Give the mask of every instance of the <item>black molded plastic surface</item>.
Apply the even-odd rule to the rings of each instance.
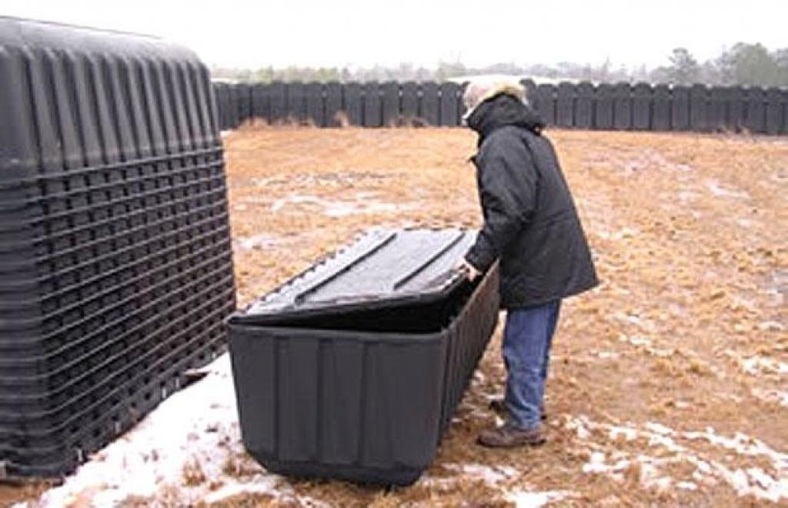
[[[278,319],[282,317],[344,313],[357,308],[371,309],[413,303],[422,303],[443,297],[462,282],[464,276],[453,268],[474,241],[476,232],[449,229],[445,230],[376,230],[367,233],[350,246],[311,268],[253,304],[243,315],[236,316],[236,320],[252,323],[268,322],[271,317]]]
[[[651,119],[653,115],[652,101],[653,97],[653,90],[650,84],[644,83],[637,83],[633,88],[632,111],[632,128],[636,130],[649,130],[651,127]]]
[[[577,97],[577,90],[574,83],[560,82],[557,89],[556,108],[556,127],[569,128],[574,127],[575,123],[574,117],[575,109],[575,105]]]
[[[556,123],[557,89],[554,85],[548,84],[539,84],[537,87],[535,96],[534,105],[544,122],[549,126],[554,126]]]
[[[461,99],[462,89],[457,83],[451,82],[443,82],[440,87],[440,126],[456,126],[460,124],[460,119]]]
[[[666,131],[671,129],[671,91],[668,85],[655,85],[653,92],[652,125],[652,130],[659,131]]]
[[[609,130],[614,128],[614,99],[615,95],[613,85],[606,83],[600,83],[597,88],[597,99],[595,105],[595,128],[602,130]]]
[[[577,97],[575,106],[574,123],[575,127],[583,129],[591,129],[594,125],[594,106],[596,99],[596,92],[594,86],[590,83],[585,82],[579,84],[577,88]]]
[[[419,84],[409,80],[401,85],[401,114],[404,119],[411,120],[418,118],[420,114],[420,109],[419,105],[420,99],[419,88]]]
[[[614,101],[614,108],[613,127],[617,130],[629,130],[632,126],[632,91],[630,83],[618,83],[613,87]]]
[[[439,126],[440,102],[440,92],[439,85],[435,82],[428,82],[420,83],[420,88],[421,92],[419,110],[419,117],[429,125],[434,126]]]
[[[364,85],[364,91],[363,95],[364,99],[363,107],[364,127],[379,127],[383,126],[383,115],[381,95],[381,85],[376,82],[369,82]]]
[[[672,129],[676,131],[685,131],[690,129],[690,90],[685,86],[673,86],[672,91],[671,116],[672,122]]]
[[[223,154],[208,69],[189,51],[154,38],[10,18],[0,17],[0,268],[0,470],[4,476],[58,476],[69,472],[85,457],[121,433],[180,386],[184,371],[203,365],[227,346],[223,321],[235,308]],[[252,103],[237,103],[224,112],[237,117],[247,115]]]
[[[336,313],[328,306],[315,313],[280,315],[268,308],[266,322],[249,321],[250,312],[236,314],[229,320],[230,346],[242,437],[248,452],[271,471],[301,477],[342,479],[356,482],[405,485],[413,482],[432,462],[440,440],[498,321],[498,276],[497,265],[474,285],[464,281],[442,286],[448,289],[432,295],[428,285],[422,296],[376,306],[374,299]],[[403,241],[397,244],[403,259],[418,254],[420,246],[435,251],[432,236],[442,239],[458,232],[422,232],[421,242]],[[359,242],[292,282],[296,285],[336,259],[357,258]],[[368,258],[392,259],[391,254],[377,249]],[[401,264],[401,276],[409,270]],[[391,268],[384,279],[398,270]],[[366,271],[374,277],[375,269]]]

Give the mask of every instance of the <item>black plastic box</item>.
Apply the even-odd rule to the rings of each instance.
[[[442,435],[495,328],[498,315],[498,265],[473,285],[451,267],[466,251],[475,234],[455,230],[415,231],[373,232],[361,238],[357,243],[309,269],[229,320],[230,347],[243,442],[250,454],[271,471],[301,477],[331,478],[366,483],[407,485],[415,481],[433,460]]]

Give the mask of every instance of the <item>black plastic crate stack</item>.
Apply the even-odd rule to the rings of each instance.
[[[230,346],[242,438],[249,453],[272,472],[297,476],[341,479],[365,483],[405,485],[414,482],[433,460],[441,437],[447,427],[497,323],[499,302],[497,264],[472,285],[453,267],[474,241],[475,233],[456,230],[377,230],[299,275],[229,320]]]
[[[223,321],[235,308],[223,156],[208,71],[193,53],[153,38],[0,17],[0,477],[55,477],[71,471],[81,461],[128,428],[184,383],[184,372],[204,364],[227,347]]]

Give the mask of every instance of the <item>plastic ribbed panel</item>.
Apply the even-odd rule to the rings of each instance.
[[[8,476],[57,476],[71,471],[81,459],[125,430],[180,386],[183,371],[202,365],[226,347],[222,322],[235,307],[223,157],[208,71],[191,52],[153,38],[0,17],[0,189],[0,463]]]

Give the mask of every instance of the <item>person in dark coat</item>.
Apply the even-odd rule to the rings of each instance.
[[[542,444],[545,440],[541,425],[544,392],[552,341],[559,315],[562,299],[588,290],[599,284],[588,244],[567,183],[551,142],[542,132],[544,125],[535,110],[527,104],[523,86],[516,82],[471,82],[463,92],[466,125],[478,133],[478,153],[471,159],[476,167],[478,189],[484,224],[475,242],[460,263],[471,281],[499,260],[501,307],[507,311],[502,348],[507,374],[505,396],[492,402],[491,407],[506,417],[504,425],[481,432],[478,443],[490,447],[511,447]]]

